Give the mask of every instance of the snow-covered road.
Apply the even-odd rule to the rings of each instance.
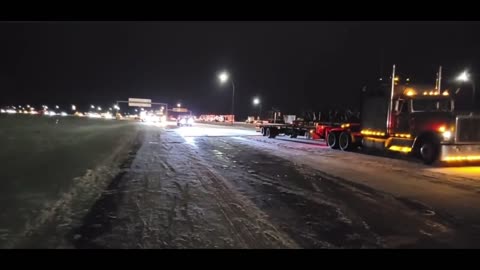
[[[393,247],[479,247],[480,239],[480,171],[479,167],[461,168],[440,168],[428,167],[413,161],[355,153],[333,151],[322,145],[313,145],[278,139],[268,139],[251,130],[197,125],[185,128],[144,126],[143,143],[116,186],[104,193],[81,226],[72,232],[72,241],[76,247],[139,248],[372,248]]]

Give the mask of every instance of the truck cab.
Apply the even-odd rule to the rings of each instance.
[[[452,127],[455,120],[455,116],[453,112],[454,108],[454,101],[445,91],[445,95],[431,94],[433,95],[412,96],[400,97],[394,100],[394,108],[391,121],[392,125],[391,129],[391,133],[405,134],[409,134],[415,137],[419,136],[426,132],[439,132],[439,129],[444,130],[448,127]]]
[[[423,160],[424,164],[431,164],[438,161],[447,163],[480,161],[480,115],[461,113],[455,111],[455,104],[454,100],[447,90],[439,90],[440,84],[434,87],[430,85],[412,84],[408,77],[402,85],[399,78],[392,75],[391,83],[386,80],[379,79],[379,81],[362,88],[361,103],[361,112],[359,133],[352,129],[342,129],[345,145],[359,146],[365,148],[373,148],[413,154]],[[348,150],[350,147],[342,147],[342,140],[337,136],[340,131],[335,129],[330,131],[327,138],[328,145],[334,149]]]
[[[455,112],[455,104],[454,100],[447,91],[426,91],[406,86],[398,89],[402,92],[397,91],[392,100],[392,109],[385,133],[381,132],[380,141],[387,150],[410,153],[421,158],[426,164],[430,164],[438,160],[442,162],[475,161],[480,161],[480,116],[471,114],[467,115],[460,115]],[[363,140],[372,138],[371,133],[367,133]]]
[[[412,90],[408,90],[406,94],[400,95],[394,98],[392,112],[390,120],[391,125],[389,131],[390,138],[386,141],[386,146],[393,151],[398,150],[405,152],[412,152],[423,159],[425,163],[432,163],[438,158],[441,153],[441,145],[450,143],[453,135],[455,124],[454,101],[445,90],[442,94],[436,91],[424,92],[420,95]]]

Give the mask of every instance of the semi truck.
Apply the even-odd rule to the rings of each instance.
[[[348,151],[359,147],[372,148],[409,154],[419,158],[426,164],[431,164],[437,162],[463,162],[480,161],[480,116],[473,113],[461,113],[455,112],[455,102],[448,90],[442,90],[438,87],[411,83],[408,79],[403,80],[395,76],[395,66],[390,80],[385,80],[377,86],[362,89],[360,117],[359,122],[329,123],[318,123],[314,126],[305,128],[311,134],[326,139],[326,143],[330,148]],[[273,137],[284,129],[288,134],[287,127],[264,126],[262,130],[265,136]]]
[[[408,79],[403,80],[395,76],[395,66],[390,82],[373,89],[363,89],[360,129],[354,132],[346,130],[333,130],[327,142],[331,148],[339,148],[343,150],[349,150],[357,146],[407,153],[419,158],[426,164],[431,164],[435,162],[453,162],[480,161],[480,116],[473,113],[463,113],[455,112],[455,102],[448,90],[441,90],[439,86],[414,84],[410,83]]]

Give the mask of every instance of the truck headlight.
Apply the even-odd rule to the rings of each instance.
[[[438,128],[438,132],[441,134],[443,141],[450,141],[452,139],[452,135],[453,127],[452,128],[448,128],[448,126],[443,125]]]
[[[452,136],[452,132],[447,130],[447,131],[442,132],[442,136],[445,141],[449,141],[450,140]]]

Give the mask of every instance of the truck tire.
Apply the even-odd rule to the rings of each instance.
[[[339,142],[338,133],[336,132],[329,132],[328,136],[327,137],[327,145],[332,149],[338,149],[339,147]]]
[[[269,128],[267,129],[268,135],[267,134],[268,138],[275,138],[278,134],[278,132],[276,128],[272,127],[273,128]]]
[[[298,134],[294,131],[292,131],[292,135],[291,133],[290,138],[297,138]]]
[[[348,151],[352,149],[352,141],[351,134],[348,132],[342,132],[339,137],[339,146],[342,151]]]
[[[437,160],[439,153],[439,145],[431,140],[426,140],[422,141],[419,147],[419,153],[422,160],[425,164],[429,165],[433,163]]]
[[[262,126],[261,131],[262,136],[266,136],[266,129],[267,128],[263,127]]]

